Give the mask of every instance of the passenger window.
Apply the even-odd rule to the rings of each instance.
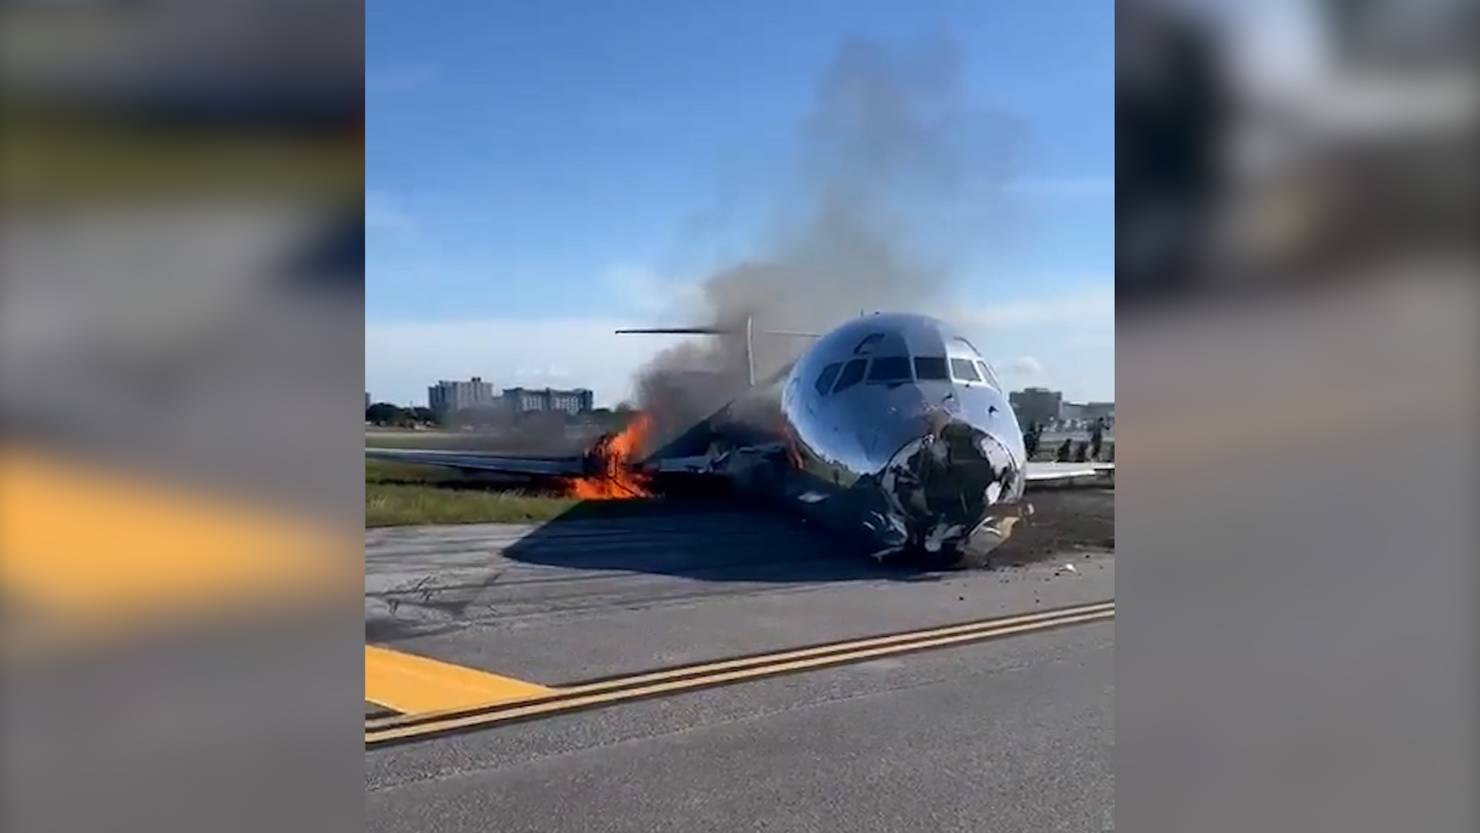
[[[955,358],[951,358],[950,362],[952,374],[957,381],[977,382],[982,380],[973,362],[969,359]]]
[[[873,360],[867,377],[869,382],[899,382],[911,380],[910,361],[907,356],[891,356],[889,357],[878,357]]]
[[[999,390],[1001,389],[1000,384],[988,365],[983,361],[976,362],[984,380],[990,385]]]
[[[852,352],[856,355],[866,355],[884,337],[882,333],[873,333],[862,339]]]
[[[949,376],[946,357],[914,357],[915,376],[920,380],[948,380]]]
[[[841,369],[842,363],[833,363],[826,366],[821,373],[815,383],[816,390],[821,394],[825,395],[829,392]]]
[[[833,392],[838,393],[857,384],[863,379],[867,363],[866,359],[855,359],[849,361],[844,367]]]

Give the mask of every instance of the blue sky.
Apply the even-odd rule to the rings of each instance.
[[[955,319],[968,328],[1011,383],[1060,386],[1071,399],[1113,398],[1113,3],[1082,0],[1022,3],[966,2],[529,3],[453,0],[432,4],[372,0],[367,5],[367,387],[378,400],[421,402],[429,380],[480,375],[499,385],[587,385],[607,404],[626,396],[633,371],[666,341],[612,338],[614,325],[672,322],[692,309],[683,302],[711,271],[761,249],[794,176],[800,125],[811,111],[819,78],[850,38],[917,52],[947,37],[961,52],[961,86],[972,107],[1002,115],[1021,127],[1021,140],[989,221],[952,253],[950,290],[921,309]]]

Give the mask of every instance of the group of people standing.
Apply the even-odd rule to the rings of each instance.
[[[1107,424],[1105,418],[1097,418],[1091,429],[1089,440],[1075,444],[1072,438],[1065,438],[1054,452],[1055,462],[1082,462],[1102,460],[1102,452],[1106,451],[1104,444],[1104,435]],[[1042,426],[1035,420],[1024,433],[1024,443],[1028,461],[1032,460],[1037,453],[1042,435]],[[1113,460],[1113,443],[1104,459]]]

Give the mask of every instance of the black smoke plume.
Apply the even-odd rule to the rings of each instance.
[[[892,50],[873,42],[853,41],[843,44],[818,81],[811,110],[799,128],[798,186],[777,213],[787,221],[757,246],[754,255],[712,274],[703,284],[704,322],[687,322],[729,329],[735,333],[681,344],[660,353],[639,372],[636,388],[640,407],[654,416],[658,437],[667,437],[707,416],[746,389],[745,320],[752,317],[755,329],[822,332],[861,312],[917,310],[932,306],[949,282],[952,251],[982,229],[1003,180],[1013,168],[1022,133],[1015,121],[971,107],[963,91],[960,53],[952,43],[935,42],[913,51]],[[756,378],[759,383],[783,371],[809,343],[804,339],[757,334],[754,345]]]

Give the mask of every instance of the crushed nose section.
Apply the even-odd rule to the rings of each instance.
[[[909,542],[908,531],[901,516],[891,511],[883,513],[871,510],[865,517],[863,525],[878,546],[872,553],[875,559],[881,561],[904,550]]]
[[[886,503],[899,524],[909,531],[910,542],[930,553],[961,545],[981,528],[989,527],[998,544],[1011,531],[1011,523],[995,523],[1007,505],[1015,505],[1023,493],[1023,469],[1004,444],[987,432],[961,421],[950,421],[937,430],[908,443],[893,455],[881,474],[880,483]]]

